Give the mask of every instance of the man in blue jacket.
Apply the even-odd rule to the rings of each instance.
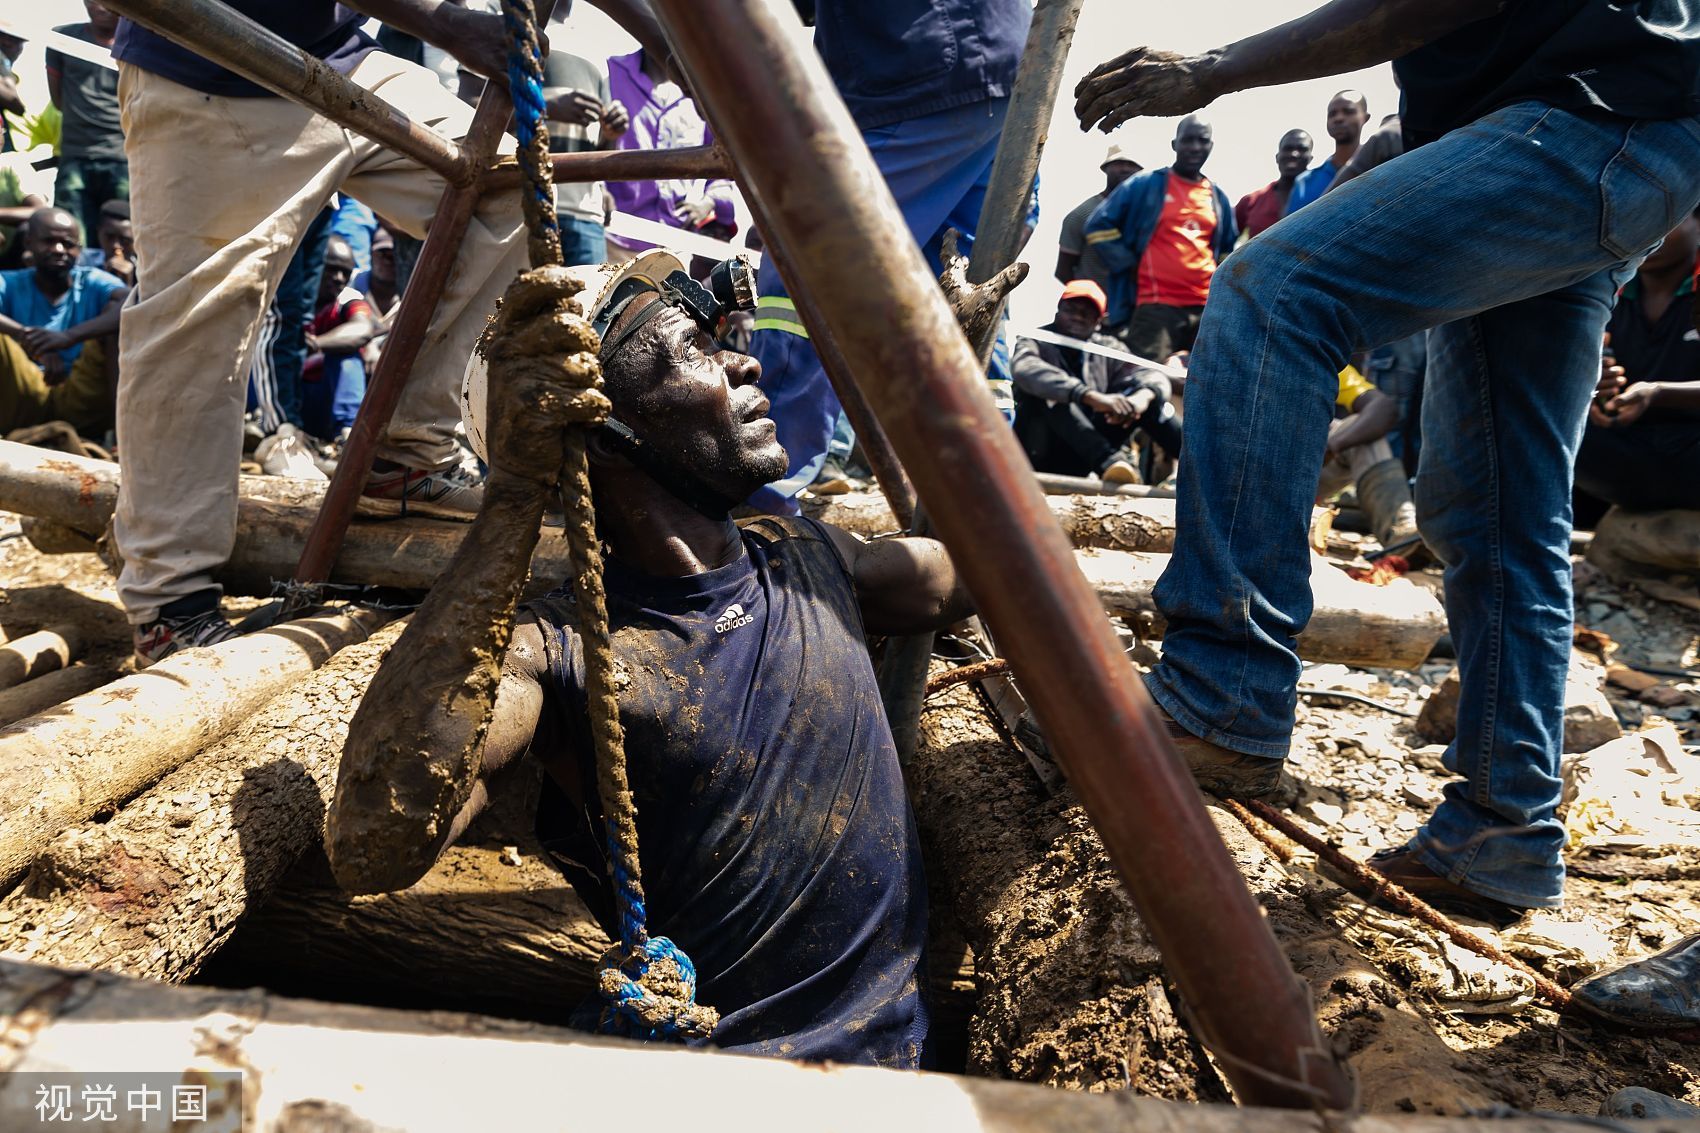
[[[1086,225],[1086,240],[1112,272],[1106,329],[1124,340],[1133,353],[1163,363],[1174,351],[1191,349],[1216,268],[1234,246],[1238,233],[1228,195],[1201,171],[1214,146],[1211,123],[1195,113],[1181,120],[1172,144],[1176,157],[1171,166],[1128,178],[1093,214]]]
[[[961,251],[969,253],[1032,13],[1029,0],[819,0],[814,7],[816,46],[919,245],[937,272],[942,233],[949,227],[962,232]],[[841,409],[770,256],[757,277],[760,299],[750,351],[760,362],[779,441],[789,455],[788,475],[756,492],[750,503],[774,514],[796,513],[795,496],[813,482],[823,465]],[[1007,355],[993,361],[994,393],[1011,398]]]

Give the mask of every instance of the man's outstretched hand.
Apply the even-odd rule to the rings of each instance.
[[[1083,130],[1096,125],[1107,133],[1133,117],[1171,117],[1191,113],[1209,104],[1220,92],[1212,85],[1213,56],[1188,56],[1149,47],[1137,47],[1094,69],[1077,84],[1075,110]]]

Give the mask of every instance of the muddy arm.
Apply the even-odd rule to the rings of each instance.
[[[492,723],[514,626],[514,615],[546,505],[554,495],[570,424],[597,402],[605,415],[607,402],[597,390],[596,337],[577,312],[574,282],[556,267],[523,274],[511,287],[480,349],[489,361],[490,469],[482,508],[453,560],[377,673],[350,725],[327,825],[326,850],[338,882],[351,893],[372,893],[404,888],[426,873],[453,834],[480,778],[483,744]],[[542,660],[534,644],[528,652],[516,648],[506,700],[516,705],[499,726],[503,758],[524,747],[541,698],[526,695],[527,677],[534,688]]]
[[[1345,73],[1399,57],[1469,23],[1490,17],[1503,9],[1507,0],[1334,0],[1311,13],[1228,46],[1192,56],[1139,46],[1095,68],[1076,86],[1076,113],[1083,130],[1097,124],[1106,133],[1134,116],[1179,116],[1202,108],[1221,95],[1247,89]]]
[[[970,284],[967,279],[968,258],[958,251],[958,232],[950,228],[944,235],[941,253],[942,270],[939,281],[954,315],[969,341],[979,353],[983,363],[988,359],[997,324],[1008,295],[1027,277],[1028,265],[1021,262],[1011,264],[982,284]]]

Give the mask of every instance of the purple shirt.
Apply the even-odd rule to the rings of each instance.
[[[619,149],[668,149],[710,144],[712,133],[690,100],[674,82],[654,83],[642,70],[642,51],[608,59],[610,96],[625,107],[631,126],[618,142]],[[737,222],[732,183],[727,180],[688,179],[656,181],[609,181],[607,185],[618,212],[684,229],[685,225],[674,213],[683,203],[708,195],[715,203],[714,221],[736,232]],[[636,251],[654,246],[647,242],[609,233],[608,240],[623,248]]]

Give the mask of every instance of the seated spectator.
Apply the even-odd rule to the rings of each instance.
[[[25,224],[23,239],[34,266],[0,273],[0,433],[62,419],[87,436],[101,436],[112,426],[116,377],[116,338],[122,305],[130,289],[120,280],[102,270],[76,266],[80,245],[76,220],[68,211],[42,207]]]
[[[1313,152],[1313,138],[1303,129],[1292,129],[1281,137],[1275,157],[1278,173],[1277,180],[1242,197],[1233,212],[1243,239],[1249,239],[1271,226],[1285,214],[1290,196],[1298,178],[1308,170]]]
[[[97,247],[84,247],[79,259],[80,266],[100,268],[122,280],[128,286],[135,286],[135,246],[129,201],[114,199],[101,206],[95,237]]]
[[[1061,229],[1055,275],[1059,282],[1066,284],[1076,279],[1090,279],[1107,291],[1110,285],[1110,275],[1097,250],[1088,244],[1085,237],[1085,227],[1092,214],[1120,184],[1144,168],[1127,156],[1119,144],[1110,145],[1100,169],[1105,175],[1105,188],[1080,202],[1064,219]]]
[[[81,226],[79,236],[91,239],[101,205],[108,200],[129,198],[129,177],[117,93],[118,74],[113,67],[74,57],[49,47],[45,55],[49,97],[62,114],[58,172],[54,193],[55,204],[73,213]],[[120,17],[94,0],[84,0],[88,22],[62,26],[54,30],[111,51]]]
[[[1110,483],[1136,483],[1140,478],[1128,445],[1134,429],[1142,429],[1174,459],[1179,459],[1181,428],[1168,399],[1169,383],[1165,377],[1102,354],[1021,337],[1017,341],[1013,362],[1016,409],[1014,428],[1036,471],[1082,476],[1095,474]],[[1108,305],[1102,288],[1090,280],[1074,280],[1065,287],[1053,322],[1043,329],[1064,337],[1119,351],[1120,342],[1097,332]]]
[[[327,242],[315,316],[305,336],[309,352],[303,371],[302,410],[306,431],[323,440],[340,440],[354,421],[365,395],[366,369],[362,351],[378,331],[365,295],[349,286],[355,265],[352,251],[344,239],[334,235]]]
[[[1334,94],[1327,107],[1327,132],[1336,144],[1335,152],[1324,162],[1299,177],[1288,200],[1287,213],[1291,214],[1322,196],[1356,153],[1369,118],[1368,98],[1360,91],[1345,90]]]
[[[1354,484],[1359,506],[1369,518],[1371,530],[1384,547],[1409,557],[1424,553],[1417,530],[1415,510],[1404,466],[1394,454],[1386,437],[1400,421],[1398,401],[1372,386],[1355,367],[1347,366],[1339,375],[1336,408],[1345,413],[1330,426],[1326,456],[1318,486],[1317,503],[1322,504]]]
[[[1647,259],[1620,295],[1608,323],[1608,352],[1576,464],[1576,487],[1585,494],[1630,510],[1700,509],[1700,334],[1695,331],[1695,266],[1700,247],[1700,219],[1686,216]]]
[[[641,50],[607,60],[610,97],[624,108],[630,126],[619,136],[618,149],[667,149],[705,145],[713,138],[693,102],[668,75],[664,62]],[[676,179],[659,181],[613,181],[607,185],[619,212],[728,241],[738,231],[733,184],[728,180]],[[622,262],[653,246],[650,242],[610,233],[606,238],[609,262]]]

